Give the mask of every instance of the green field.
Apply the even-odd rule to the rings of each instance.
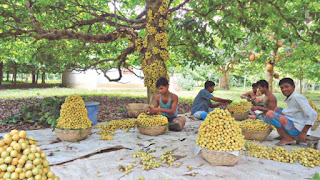
[[[140,97],[145,98],[147,94],[146,89],[79,89],[67,88],[53,87],[55,88],[50,88],[28,89],[24,90],[18,89],[0,90],[0,99],[15,98],[40,97],[61,96],[65,96],[73,94],[80,94],[86,96],[102,96],[106,95],[111,96],[119,96]],[[247,91],[240,88],[233,88],[229,90],[216,90],[212,95],[223,98],[231,99],[235,101],[241,101],[240,95]],[[184,91],[177,93],[179,97],[185,99],[189,99],[193,100],[193,99],[201,88],[199,87],[192,91]],[[320,107],[320,92],[313,92],[305,94],[313,100],[314,100],[318,107]],[[285,105],[284,101],[285,97],[280,93],[274,93],[278,100],[278,106],[284,107]]]

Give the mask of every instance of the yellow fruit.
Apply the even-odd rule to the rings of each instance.
[[[255,55],[254,54],[249,56],[251,57],[250,58],[249,57],[250,61],[254,61],[255,59]]]
[[[318,109],[317,108],[313,101],[309,100],[311,99],[307,97],[308,100],[310,105],[317,113],[317,120],[315,120],[320,122],[320,110]]]
[[[231,115],[229,111],[217,108],[210,112],[203,123],[201,124],[196,142],[198,146],[209,149],[219,151],[217,150],[224,151],[237,151],[241,150],[244,146],[245,141],[238,123],[236,123],[234,119]]]
[[[26,131],[23,131],[23,130],[18,133],[20,134],[18,134],[21,139],[25,139],[27,134],[26,135]]]
[[[0,147],[2,147],[6,144],[4,140],[0,140]]]
[[[293,163],[297,161],[301,164],[305,166],[310,167],[320,166],[320,152],[314,149],[309,148],[305,149],[304,148],[298,149],[291,148],[291,153],[284,148],[282,147],[273,147],[269,148],[265,146],[256,144],[251,142],[248,142],[246,149],[247,152],[250,156],[263,159],[267,159],[286,163]]]
[[[256,56],[259,60],[261,56],[261,55],[259,52],[257,55],[256,53]]]
[[[129,118],[131,119],[117,120],[112,120],[104,124],[95,126],[94,128],[96,129],[100,128],[100,130],[96,133],[101,135],[101,140],[112,140],[115,133],[114,131],[120,129],[125,129],[134,128],[136,123],[137,119]]]
[[[240,102],[236,104],[232,105],[228,105],[227,109],[230,113],[235,114],[240,114],[247,113],[250,108],[251,110],[252,104],[251,102],[247,102],[243,101],[241,102]]]
[[[168,124],[168,120],[167,117],[160,115],[148,115],[144,113],[142,113],[138,116],[137,121],[137,123],[141,126],[147,126],[145,127],[154,126],[162,126]]]
[[[13,135],[19,134],[19,131],[15,129],[13,130],[11,130],[10,135],[15,136]]]
[[[271,72],[273,68],[273,65],[269,64],[267,64],[266,69],[266,71]]]
[[[16,134],[12,136],[12,140],[15,141],[19,141],[20,138],[18,134]]]
[[[86,129],[92,126],[92,122],[89,119],[87,113],[87,109],[85,108],[85,104],[81,96],[79,95],[70,95],[65,99],[65,103],[61,106],[60,115],[60,116],[57,121],[57,127],[61,129]]]
[[[25,141],[26,136],[25,131],[21,133],[21,132],[15,130],[10,132],[11,134],[4,135],[4,139],[1,143],[2,147],[0,147],[1,152],[0,163],[0,179],[32,179],[37,180],[48,179],[47,174],[50,170],[49,163],[46,159],[46,154],[42,152],[40,147],[37,147],[36,142],[32,136],[29,136]],[[53,173],[49,174],[52,179],[59,179],[59,177],[55,177]],[[14,141],[11,140],[14,139]]]
[[[4,142],[9,145],[12,141],[12,136],[10,134],[6,134],[5,136],[4,134]]]
[[[279,62],[281,58],[280,59],[280,55],[277,55],[276,60],[276,62]]]
[[[238,122],[241,129],[254,130],[258,131],[262,131],[274,128],[272,126],[266,123],[262,120],[256,120],[250,119],[246,119],[246,120]]]

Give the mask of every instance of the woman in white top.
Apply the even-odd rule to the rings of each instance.
[[[305,142],[306,135],[310,133],[310,130],[309,130],[316,120],[317,118],[317,113],[310,105],[307,98],[304,96],[295,92],[295,88],[294,81],[290,78],[284,78],[278,83],[284,96],[286,96],[285,103],[286,101],[287,105],[284,109],[276,107],[275,111],[268,111],[264,120],[267,123],[275,126],[276,127],[281,139],[276,145],[282,146],[287,145],[293,144],[294,140],[301,142]]]

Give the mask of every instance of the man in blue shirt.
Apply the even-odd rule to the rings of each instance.
[[[200,91],[194,100],[193,105],[192,103],[191,113],[193,116],[199,119],[204,120],[209,112],[209,108],[213,108],[217,107],[221,105],[226,105],[231,103],[232,101],[233,100],[218,98],[219,97],[214,97],[211,93],[214,91],[215,83],[211,81],[206,81],[205,84],[205,89],[200,90]],[[218,102],[217,104],[212,104],[211,100]]]

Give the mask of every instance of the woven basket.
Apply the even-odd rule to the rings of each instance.
[[[146,127],[142,127],[138,125],[137,126],[137,127],[140,133],[145,135],[154,136],[160,135],[165,133],[167,128],[167,126],[166,125],[162,126],[154,126]]]
[[[232,117],[236,118],[235,119],[235,120],[240,121],[246,119],[246,118],[248,114],[248,112],[244,113],[232,113]]]
[[[312,131],[316,130],[319,126],[320,125],[320,121],[316,121],[312,127],[311,128]]]
[[[261,141],[265,140],[270,133],[271,133],[272,129],[263,130],[263,131],[254,130],[242,129],[242,133],[245,137],[245,139],[250,140],[254,140]]]
[[[211,149],[202,149],[200,152],[201,156],[213,166],[234,166],[240,159],[242,152],[241,150],[239,155],[238,157],[227,152],[210,150]]]
[[[149,106],[150,108],[150,105],[149,104],[141,103],[131,103],[126,106],[126,107],[128,114],[129,117],[135,118],[139,116],[139,114],[143,113]]]
[[[56,127],[55,131],[56,135],[60,140],[64,141],[75,142],[85,139],[91,133],[92,127],[85,129],[74,130],[62,129],[57,129]]]

